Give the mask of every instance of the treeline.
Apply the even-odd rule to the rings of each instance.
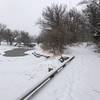
[[[19,44],[19,46],[22,42],[25,46],[26,45],[32,42],[33,41],[33,37],[29,35],[29,33],[24,31],[20,31],[14,30],[14,31],[8,28],[7,27],[6,25],[2,24],[0,24],[0,46],[2,41],[6,41],[8,45],[12,45],[15,41],[16,44],[15,45]]]
[[[55,54],[59,54],[63,53],[64,49],[65,49],[66,45],[70,45],[74,43],[87,42],[95,42],[100,48],[100,0],[84,0],[78,4],[78,6],[86,5],[84,6],[86,6],[81,12],[79,11],[75,8],[68,10],[66,5],[60,5],[54,4],[45,8],[42,13],[42,17],[38,20],[38,24],[40,25],[41,31],[40,35],[36,38],[34,38],[31,36],[30,36],[28,32],[22,31],[13,31],[10,29],[5,26],[7,25],[1,24],[0,25],[0,45],[2,40],[8,42],[6,43],[12,45],[14,41],[17,44],[15,45],[23,43],[25,46],[33,41],[43,44],[40,46],[45,50],[47,50],[54,53]]]
[[[39,43],[42,43],[42,47],[44,50],[48,50],[53,52],[55,54],[61,54],[66,46],[74,43],[88,41],[94,41],[94,38],[94,37],[98,35],[98,32],[100,35],[100,1],[98,0],[89,0],[86,2],[85,2],[86,0],[78,4],[81,5],[85,4],[86,6],[86,8],[81,11],[83,12],[79,12],[76,8],[68,10],[66,5],[54,5],[48,6],[43,10],[42,14],[42,18],[39,19],[38,24],[39,24],[41,29],[41,33],[37,39]],[[99,43],[100,41],[100,39],[98,39]],[[95,39],[96,41],[97,39],[97,38]]]

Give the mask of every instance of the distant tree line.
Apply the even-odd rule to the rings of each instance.
[[[19,46],[22,42],[24,45],[27,45],[32,42],[34,38],[31,36],[30,36],[28,32],[22,31],[18,31],[16,30],[12,31],[11,29],[7,28],[7,26],[3,24],[0,24],[0,46],[2,41],[6,41],[8,45],[12,45],[15,41],[15,45],[19,44]]]

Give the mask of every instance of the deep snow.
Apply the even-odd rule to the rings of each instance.
[[[75,57],[75,59],[64,69],[57,75],[42,89],[31,99],[34,100],[100,100],[100,77],[99,79],[100,73],[100,55],[94,52],[94,46],[86,47],[86,44],[82,44],[79,46],[74,46],[70,47],[66,50],[65,51],[65,55],[66,53],[69,55],[74,55]],[[31,50],[27,52],[29,55],[21,57],[6,57],[2,56],[4,53],[4,51],[9,50],[14,48],[16,47],[3,45],[4,46],[0,46],[0,100],[17,100],[28,90],[32,88],[45,77],[48,73],[48,69],[49,67],[53,67],[54,69],[61,65],[62,64],[58,61],[58,57],[53,57],[49,59],[43,58],[45,57],[38,58],[34,57],[31,53],[35,51],[39,52],[41,51],[42,52],[40,48],[36,47],[36,49],[35,50]]]
[[[100,55],[94,52],[94,46],[87,47],[86,44],[85,44],[78,46],[74,46],[69,48],[69,52],[67,51],[64,52],[67,53],[65,52],[69,53],[71,55],[75,55],[75,59],[62,71],[50,82],[35,96],[31,99],[34,100],[100,100],[100,77],[99,79],[100,73]]]
[[[17,47],[12,46],[2,45],[0,47],[0,100],[18,100],[28,91],[32,88],[34,87],[49,74],[53,71],[49,72],[48,73],[48,68],[53,68],[53,70],[62,65],[64,63],[61,63],[58,59],[58,57],[52,57],[48,59],[44,57],[36,58],[32,53],[35,51],[43,53],[41,49],[37,46],[34,51],[34,49],[26,52],[28,54],[27,56],[15,57],[7,57],[3,56],[4,52],[8,50],[16,48]]]

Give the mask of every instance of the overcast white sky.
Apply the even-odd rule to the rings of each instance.
[[[77,3],[81,1],[82,0],[0,0],[0,23],[6,24],[9,28],[14,29],[24,30],[30,32],[30,34],[34,34],[32,35],[36,34],[36,36],[39,32],[39,28],[40,27],[36,26],[36,23],[38,19],[41,15],[41,13],[43,9],[44,8],[48,5],[51,5],[52,3],[61,4],[59,3],[63,4],[67,4],[68,8],[71,8],[77,6]]]

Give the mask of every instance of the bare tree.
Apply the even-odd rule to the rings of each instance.
[[[86,17],[84,16],[85,15],[79,12],[74,8],[75,9],[71,9],[68,13],[67,15],[68,19],[67,17],[68,21],[66,24],[67,24],[67,28],[68,32],[72,33],[69,35],[71,35],[70,38],[71,36],[70,41],[72,43],[83,41],[83,39],[86,37],[84,35],[86,34],[88,29],[88,25]]]
[[[27,44],[31,43],[31,36],[29,36],[29,33],[24,31],[15,31],[17,32],[16,41],[17,42],[16,45],[19,44],[19,46],[22,42],[24,45],[29,45]]]
[[[9,29],[7,29],[9,28],[5,29],[3,35],[3,39],[6,40],[7,44],[13,45],[12,44],[14,40],[14,36],[13,32]]]
[[[0,44],[1,46],[1,42],[3,39],[4,30],[6,29],[6,25],[2,24],[0,24]]]
[[[42,19],[40,20],[39,21],[40,26],[41,24],[42,32],[40,37],[42,38],[43,47],[44,47],[49,50],[52,50],[54,54],[57,53],[62,53],[63,51],[64,46],[65,48],[66,42],[66,31],[67,33],[65,20],[66,10],[67,12],[66,7],[67,6],[60,5],[51,5],[51,7],[49,7],[49,6],[45,8],[42,14]]]
[[[86,4],[86,9],[83,10],[83,11],[85,14],[89,22],[89,28],[91,35],[92,38],[94,36],[95,37],[94,41],[96,42],[100,42],[100,0],[87,0],[87,3],[82,2],[84,3],[81,4]]]

